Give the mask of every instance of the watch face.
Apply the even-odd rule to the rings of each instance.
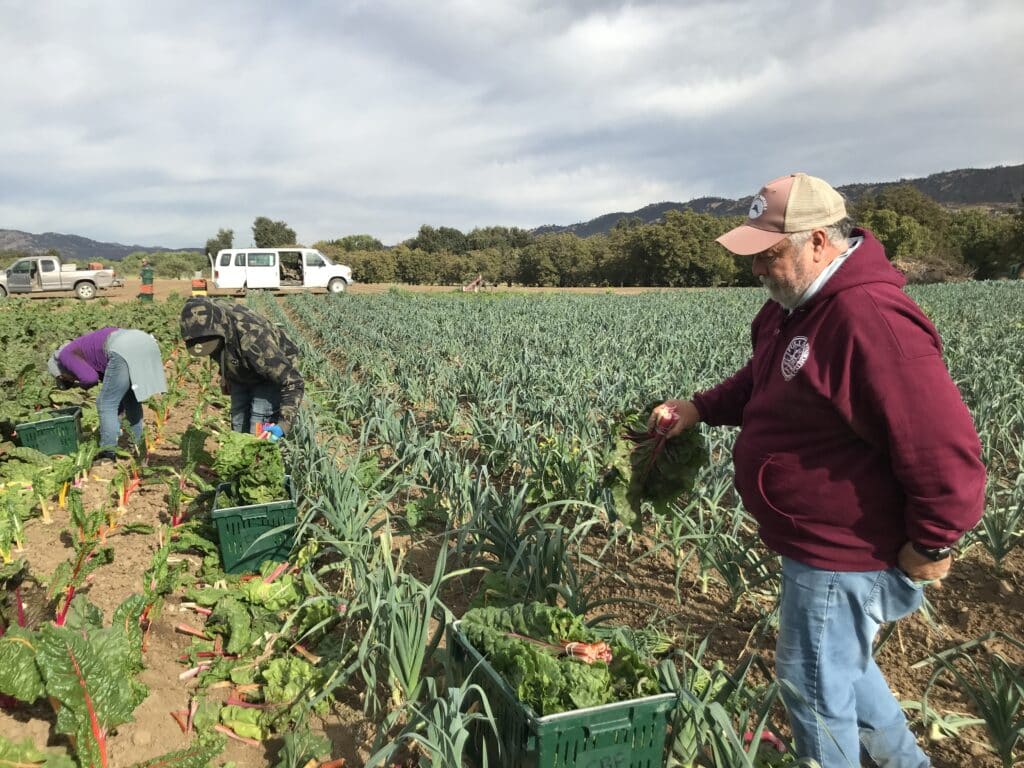
[[[931,548],[927,548],[915,543],[913,545],[916,552],[934,561],[940,561],[952,555],[953,547]]]

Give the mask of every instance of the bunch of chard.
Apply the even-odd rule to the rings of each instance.
[[[505,632],[506,635],[535,645],[559,655],[565,655],[578,659],[587,664],[592,664],[598,661],[609,663],[614,659],[611,648],[608,644],[602,641],[589,643],[581,642],[568,642],[561,644],[549,643],[514,632]]]
[[[680,414],[665,403],[653,409],[653,427],[627,430],[622,438],[617,441],[610,468],[605,474],[605,485],[610,489],[613,503],[612,516],[636,530],[640,530],[642,508],[646,503],[659,515],[670,515],[670,506],[692,490],[698,474],[709,458],[707,442],[698,429],[687,429],[677,435],[667,437],[679,422]]]

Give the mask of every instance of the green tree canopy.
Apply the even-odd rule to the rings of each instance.
[[[206,241],[206,253],[214,257],[221,250],[233,248],[233,230],[223,228],[218,230],[217,234]]]
[[[959,251],[965,264],[973,269],[975,277],[979,279],[992,279],[1009,276],[1016,260],[1013,246],[1014,234],[1014,218],[1006,214],[994,215],[982,210],[970,209],[953,214],[949,232],[951,244]]]
[[[860,218],[860,224],[873,232],[884,247],[889,260],[921,259],[926,256],[934,255],[938,250],[934,233],[911,216],[888,209],[871,209]]]
[[[465,253],[470,249],[469,240],[466,235],[457,229],[443,226],[436,228],[426,225],[422,225],[416,237],[406,243],[411,249],[417,249],[431,253],[439,253],[443,251],[448,251],[459,254]]]
[[[333,247],[343,252],[366,251],[379,251],[385,248],[381,241],[368,234],[352,234],[334,240],[318,242],[315,246],[326,254],[325,248],[329,247]]]
[[[210,265],[208,258],[205,254],[193,251],[147,253],[142,251],[129,254],[115,267],[117,274],[132,277],[138,277],[143,260],[147,260],[154,271],[155,277],[166,278],[190,278],[196,272],[208,271]]]
[[[267,217],[259,216],[254,221],[252,229],[255,246],[259,248],[269,248],[292,245],[296,245],[296,233],[283,221],[273,221]]]
[[[530,244],[532,237],[527,231],[517,227],[492,226],[483,228],[476,228],[467,235],[468,249],[473,250],[480,250],[490,248],[496,248],[504,252],[510,249],[523,248]]]
[[[415,285],[434,283],[438,281],[437,259],[435,255],[422,249],[409,247],[408,245],[402,244],[394,248],[396,263],[396,276],[398,281]]]
[[[364,250],[347,252],[340,260],[352,268],[355,281],[373,283],[389,283],[398,281],[398,263],[395,250]]]
[[[883,190],[876,195],[866,195],[851,207],[851,216],[857,223],[863,223],[873,210],[890,210],[901,216],[909,217],[925,228],[940,236],[950,224],[950,213],[933,199],[910,184],[901,184]]]

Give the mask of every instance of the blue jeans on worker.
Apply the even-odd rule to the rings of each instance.
[[[258,423],[274,422],[278,416],[280,408],[280,387],[272,382],[262,382],[255,384],[239,384],[231,382],[231,419],[233,431],[253,434]]]
[[[128,366],[124,358],[116,353],[109,353],[107,366],[103,378],[103,382],[97,397],[97,407],[100,425],[100,449],[112,451],[116,448],[121,429],[120,414],[123,412],[129,424],[132,437],[136,445],[141,444],[143,431],[143,410],[132,389]]]
[[[931,765],[910,731],[903,712],[872,656],[873,642],[881,625],[905,617],[921,607],[923,589],[897,568],[866,572],[837,572],[814,568],[783,556],[779,635],[776,650],[776,675],[783,684],[783,693],[799,757],[812,757],[824,768],[860,767],[861,750],[880,768],[926,768]]]

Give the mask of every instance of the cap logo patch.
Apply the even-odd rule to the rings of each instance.
[[[199,304],[195,304],[189,307],[191,316],[195,322],[202,324],[205,323],[208,313],[206,306]]]
[[[808,339],[804,336],[797,336],[791,340],[783,356],[781,364],[781,372],[784,379],[787,382],[793,379],[797,373],[804,365],[809,357],[809,344]]]
[[[748,214],[748,219],[756,219],[762,216],[766,210],[767,206],[767,200],[763,195],[758,194],[752,200]]]

